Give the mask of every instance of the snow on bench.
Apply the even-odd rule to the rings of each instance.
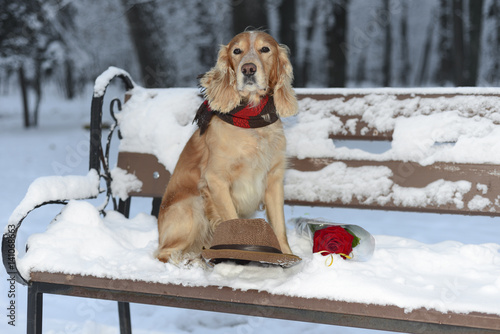
[[[195,267],[180,267],[160,262],[153,257],[158,241],[156,217],[145,213],[127,219],[131,196],[160,197],[184,145],[195,129],[192,118],[202,100],[197,89],[145,89],[137,86],[130,80],[134,88],[127,92],[127,101],[116,115],[121,135],[118,165],[113,171],[112,193],[120,198],[121,213],[109,209],[104,217],[98,208],[85,201],[71,200],[44,233],[32,235],[28,240],[29,251],[16,259],[20,277],[35,286],[30,296],[33,305],[44,292],[96,297],[121,301],[142,302],[380,329],[411,331],[453,329],[476,331],[486,329],[500,331],[500,243],[473,245],[452,241],[430,244],[395,236],[376,235],[376,251],[368,262],[345,261],[339,256],[334,258],[331,268],[326,266],[324,256],[311,253],[311,241],[297,233],[289,223],[288,235],[292,250],[304,260],[292,268],[270,267],[221,263],[210,269]],[[500,103],[500,90],[488,88],[437,88],[433,89],[297,89],[300,112],[295,118],[283,119],[291,165],[285,176],[285,198],[289,205],[335,206],[490,215],[500,215]],[[392,144],[382,153],[371,153],[358,148],[349,148],[334,140],[389,140]],[[111,69],[96,81],[95,98],[102,98],[111,77],[129,75]],[[46,201],[41,193],[37,203]],[[32,315],[36,320],[41,321],[40,314]],[[6,232],[3,250],[5,255]],[[41,289],[46,284],[52,288]]]

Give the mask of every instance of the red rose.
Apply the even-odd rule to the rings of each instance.
[[[326,228],[318,230],[314,233],[313,246],[313,252],[315,253],[322,252],[322,255],[326,256],[333,253],[338,254],[342,254],[349,255],[352,251],[352,245],[354,237],[348,232],[340,226],[331,226]]]

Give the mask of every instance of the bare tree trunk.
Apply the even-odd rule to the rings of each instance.
[[[411,70],[409,56],[408,33],[408,5],[405,1],[402,4],[402,12],[400,26],[400,33],[401,47],[400,51],[401,55],[401,65],[399,78],[401,86],[408,86],[410,81],[410,72]]]
[[[332,7],[334,22],[326,31],[326,40],[328,52],[327,70],[328,74],[328,87],[345,87],[346,83],[346,76],[347,62],[346,55],[342,47],[346,42],[347,26],[347,12],[348,0],[338,0],[333,3],[333,9]]]
[[[454,82],[453,73],[453,53],[452,55],[453,39],[452,22],[450,22],[452,14],[451,12],[452,6],[448,0],[441,0],[440,3],[439,26],[439,64],[438,69],[436,72],[436,81],[441,85],[445,85]]]
[[[466,49],[469,50],[468,56],[469,60],[469,71],[467,79],[468,80],[464,83],[469,86],[476,86],[478,77],[479,67],[479,53],[481,46],[481,36],[483,4],[483,0],[469,0],[469,47]]]
[[[283,0],[280,5],[278,9],[280,18],[279,35],[280,43],[285,44],[289,48],[290,52],[290,60],[295,71],[294,85],[298,87],[304,86],[303,79],[301,73],[298,69],[297,58],[296,27],[296,0]]]
[[[269,28],[268,21],[266,6],[266,0],[231,0],[233,9],[233,34],[235,35],[244,31],[248,28],[261,29],[265,30]]]
[[[42,61],[43,63],[42,55],[42,51],[40,50],[36,60],[35,61],[35,76],[34,80],[35,100],[35,107],[34,105],[32,124],[34,127],[38,126],[39,114],[39,110],[42,97]]]
[[[426,81],[426,74],[428,70],[428,66],[431,50],[432,43],[434,34],[434,23],[432,18],[427,29],[427,33],[426,40],[424,46],[422,61],[416,77],[416,86],[423,86]]]
[[[452,46],[453,54],[453,70],[454,84],[457,86],[464,86],[465,70],[465,65],[464,43],[463,36],[464,38],[463,19],[463,0],[453,0],[452,9],[452,16],[453,38],[453,48]]]
[[[69,99],[73,99],[75,96],[75,80],[73,71],[74,71],[73,61],[71,60],[72,59],[66,58],[64,64],[65,78],[65,82],[64,86],[66,98]]]
[[[24,113],[23,111],[24,124],[25,128],[29,128],[31,124],[30,119],[30,115],[28,102],[27,87],[26,79],[23,65],[21,65],[18,70],[19,80],[22,95],[23,109]]]
[[[309,74],[309,66],[311,61],[311,57],[310,55],[311,51],[311,47],[308,43],[305,47],[304,60],[300,67],[301,74],[304,85],[302,86],[307,86],[309,79],[308,72]],[[309,25],[306,32],[306,41],[311,41],[313,34],[317,15],[318,11],[318,7],[316,4],[311,11],[309,19]]]
[[[207,12],[209,12],[210,8],[214,4],[210,1],[198,1],[200,2],[196,5],[201,7],[201,9],[197,14],[197,21],[205,35],[205,37],[202,42],[199,46],[200,51],[199,54],[199,61],[203,70],[208,71],[215,64],[217,57],[217,51],[218,47],[216,39],[216,34],[213,30],[211,23],[207,18]]]
[[[366,54],[364,53],[360,55],[356,69],[355,80],[356,84],[361,85],[366,81]]]
[[[499,17],[500,13],[500,0],[494,0],[490,2],[487,14],[488,19],[493,20],[494,24],[493,32],[491,33],[491,37],[488,41],[492,46],[492,54],[498,54],[500,51],[500,21]],[[499,57],[494,56],[496,57],[492,57],[492,63],[488,69],[488,78],[486,79],[489,84],[498,84],[499,77],[500,63]]]
[[[383,10],[387,21],[384,28],[385,32],[384,45],[384,50],[383,63],[382,68],[383,86],[387,87],[391,85],[391,76],[392,68],[391,64],[392,64],[391,58],[392,52],[392,33],[391,17],[389,5],[390,5],[389,0],[383,0]]]
[[[165,18],[161,17],[156,1],[144,1],[122,0],[123,5],[126,9],[126,16],[129,23],[131,37],[138,55],[143,84],[148,88],[157,87],[168,87],[175,86],[175,69],[172,68],[174,62],[168,62],[167,54],[165,48],[167,42],[166,38],[166,34],[163,30]]]

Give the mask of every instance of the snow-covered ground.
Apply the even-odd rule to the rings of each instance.
[[[20,100],[19,95],[0,96],[0,182],[1,186],[0,221],[6,222],[16,206],[22,199],[32,181],[39,176],[58,175],[87,175],[88,163],[88,132],[83,126],[89,122],[90,98],[92,94],[90,90],[86,94],[72,102],[62,100],[53,92],[46,95],[42,105],[40,125],[37,129],[24,130],[22,126]],[[497,244],[500,233],[500,218],[449,216],[426,214],[398,213],[340,209],[316,209],[295,207],[286,209],[287,218],[294,216],[320,217],[343,223],[360,225],[376,236],[377,241],[383,242],[394,236],[413,239],[424,248],[448,240],[455,240],[465,244]],[[134,333],[272,333],[278,330],[292,333],[362,333],[366,330],[345,328],[270,319],[240,316],[133,304],[131,308]],[[44,300],[44,333],[118,333],[118,327],[116,302],[112,302],[45,295]],[[0,333],[25,333],[26,288],[18,284],[15,288],[16,297],[9,297],[10,285],[2,269],[0,291],[0,307],[5,314],[0,324]],[[38,209],[28,217],[20,231],[18,249],[22,249],[29,235],[43,231],[61,207]],[[445,285],[442,295],[445,302],[453,304],[455,293],[461,286],[461,282],[450,280]],[[132,207],[131,217],[150,210],[147,201],[136,201],[136,205]],[[15,327],[8,325],[7,308],[13,299],[16,304]],[[487,261],[485,253],[477,253],[478,262]],[[464,259],[469,261],[475,257],[473,253],[464,253]],[[496,261],[491,266],[500,266]]]

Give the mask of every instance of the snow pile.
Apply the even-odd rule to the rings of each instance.
[[[350,203],[353,197],[361,202],[368,204],[375,202],[381,204],[390,193],[393,182],[390,178],[393,172],[388,168],[383,166],[377,167],[373,166],[369,166],[354,168],[347,167],[345,163],[338,162],[331,164],[319,171],[309,172],[302,172],[295,170],[287,170],[285,176],[285,199],[314,202],[314,201],[329,202],[340,200],[344,203]]]
[[[153,90],[136,87],[132,92],[131,97],[123,107],[122,112],[116,114],[123,138],[120,142],[119,150],[126,152],[148,153],[155,155],[171,174],[185,144],[196,129],[196,125],[192,124],[196,112],[202,102],[202,98],[199,95],[199,89],[177,88]]]
[[[353,159],[385,161],[389,160],[416,161],[423,165],[428,165],[438,161],[464,163],[500,163],[500,157],[497,153],[500,149],[500,113],[498,109],[500,102],[500,96],[488,96],[416,97],[399,100],[392,94],[406,94],[411,96],[416,93],[441,94],[472,93],[470,94],[491,93],[491,89],[476,88],[467,90],[461,89],[398,89],[375,89],[341,90],[335,89],[300,89],[300,93],[315,94],[340,94],[340,97],[329,100],[316,100],[308,98],[299,101],[299,112],[295,120],[285,121],[288,154],[299,158],[314,157],[335,157],[339,159]],[[347,133],[355,134],[358,129],[362,133],[369,131],[368,127],[379,132],[393,131],[392,149],[380,154],[373,154],[361,150],[342,147],[336,148],[329,135]],[[338,116],[331,115],[332,110],[341,116],[357,116],[369,126],[357,129],[359,125],[357,119],[350,119],[344,125]],[[348,94],[368,94],[361,97],[354,97],[346,100],[343,96]]]
[[[389,236],[375,236],[377,247],[373,256],[368,262],[345,261],[336,255],[330,268],[325,265],[325,257],[312,253],[311,241],[292,230],[287,231],[292,250],[304,260],[290,269],[271,266],[220,264],[208,269],[195,266],[188,268],[165,264],[155,259],[153,254],[157,246],[157,226],[155,217],[144,214],[128,219],[116,212],[109,212],[103,219],[93,206],[86,202],[72,201],[48,228],[46,232],[32,235],[28,240],[29,250],[19,261],[18,267],[26,277],[32,271],[45,271],[154,282],[181,284],[191,286],[227,286],[241,290],[253,289],[294,296],[322,298],[387,305],[396,305],[409,310],[422,307],[436,309],[442,312],[482,312],[500,314],[498,303],[500,299],[500,244],[473,245],[450,241],[433,244],[424,244],[411,239]]]
[[[483,197],[479,195],[475,195],[469,202],[467,205],[467,207],[471,210],[483,210],[487,207],[493,204],[491,202],[488,198]]]
[[[394,185],[393,188],[394,193],[392,194],[395,204],[410,207],[427,206],[433,204],[440,206],[442,206],[453,202],[458,209],[464,208],[463,195],[470,191],[471,187],[471,182],[467,181],[458,181],[454,182],[441,179],[431,183],[424,188],[402,187],[398,185]]]
[[[392,145],[392,154],[395,160],[416,161],[423,165],[429,165],[437,161],[458,162],[479,162],[500,163],[500,124],[484,117],[465,117],[458,111],[455,110],[426,116],[422,115],[409,118],[398,118],[395,123]]]
[[[41,204],[53,201],[60,201],[72,199],[83,199],[95,197],[99,194],[99,174],[93,169],[85,176],[55,176],[41,177],[35,180],[30,186],[25,196],[10,216],[6,229],[9,225],[16,224],[33,209]]]
[[[136,85],[131,78],[129,73],[122,69],[112,66],[109,67],[109,68],[96,78],[94,85],[94,92],[93,97],[100,97],[104,96],[107,87],[112,79],[118,76],[124,76],[129,78],[134,86]]]
[[[116,166],[111,172],[111,179],[112,177],[111,185],[112,193],[113,197],[117,197],[124,201],[128,198],[131,192],[138,192],[141,190],[143,183],[135,175],[131,174],[124,170]]]
[[[143,263],[142,257],[147,257],[154,249],[157,237],[155,217],[143,214],[129,220],[120,214],[113,211],[108,212],[104,221],[99,212],[91,203],[80,201],[71,201],[64,208],[59,216],[48,226],[47,231],[42,234],[34,234],[28,239],[29,250],[24,259],[19,261],[18,266],[19,270],[24,273],[29,272],[30,268],[45,267],[47,271],[56,272],[79,272],[104,277],[114,277],[114,273],[121,266],[122,261],[127,263],[128,270],[141,272],[147,268],[140,267]],[[64,270],[63,266],[69,268]]]

